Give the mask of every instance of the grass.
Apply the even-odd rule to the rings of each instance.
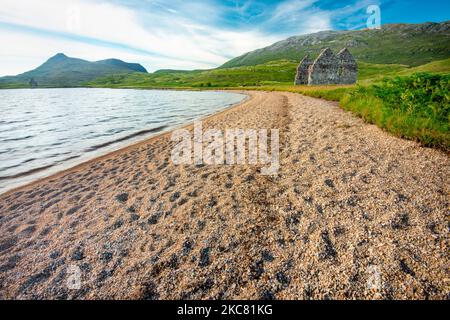
[[[350,111],[364,119],[367,123],[371,123],[399,137],[417,141],[428,147],[438,148],[450,152],[450,136],[449,132],[450,118],[450,74],[443,75],[426,73],[417,73],[409,76],[390,78],[385,78],[381,83],[369,86],[358,86],[354,88],[343,88],[314,90],[302,92],[306,95],[326,98],[340,102],[340,106],[344,109]]]
[[[254,66],[225,69],[201,70],[187,71],[163,70],[150,74],[137,74],[103,77],[89,83],[89,85],[97,87],[118,87],[163,88],[209,88],[213,87],[217,88],[253,86],[280,84],[292,84],[297,65],[296,61],[280,60]]]
[[[397,136],[421,142],[425,146],[438,148],[450,151],[449,120],[449,93],[450,59],[430,63],[417,67],[411,67],[399,64],[375,64],[360,62],[358,86],[296,86],[291,83],[296,70],[297,61],[280,60],[253,66],[197,71],[162,71],[147,75],[138,74],[115,76],[99,79],[89,85],[122,88],[161,88],[205,90],[212,89],[240,89],[291,92],[332,101],[338,101],[343,109],[353,112],[367,121]]]
[[[330,101],[339,101],[344,95],[353,90],[356,87],[352,85],[330,86],[304,86],[282,85],[277,85],[275,86],[267,86],[247,87],[246,89],[250,90],[263,91],[275,91],[297,93]],[[238,90],[243,88],[235,87],[237,88],[228,88]]]
[[[159,89],[182,89],[197,90],[238,89],[291,92],[332,101],[338,101],[343,109],[350,111],[361,117],[367,122],[372,123],[397,136],[418,141],[424,145],[450,151],[449,124],[449,93],[450,59],[430,63],[417,67],[398,64],[376,64],[359,62],[359,78],[357,86],[296,86],[292,84],[298,61],[289,60],[277,60],[254,66],[246,66],[223,69],[185,71],[173,70],[162,70],[151,74],[137,73],[113,75],[100,78],[85,84],[90,87]]]
[[[272,88],[279,87],[289,91],[298,90],[298,86],[292,86],[298,62],[293,60],[278,60],[254,66],[246,66],[223,69],[185,71],[173,70],[161,70],[151,74],[135,73],[130,74],[114,75],[98,78],[86,84],[93,87],[126,88],[199,88],[203,89],[214,88],[230,88],[243,87],[247,88],[268,87]],[[399,75],[408,75],[418,72],[450,73],[450,59],[447,59],[412,68],[408,66],[399,64],[373,64],[359,61],[359,75],[358,84],[369,85],[381,81],[385,76],[393,77]]]
[[[231,60],[221,67],[225,68],[261,64],[271,61],[283,59],[290,59],[298,61],[307,53],[315,58],[323,48],[329,47],[336,52],[347,46],[358,61],[364,61],[373,64],[381,64],[392,63],[401,65],[418,66],[434,61],[449,58],[450,44],[447,33],[448,21],[439,25],[383,25],[382,30],[359,30],[339,32],[335,31],[292,37],[265,48],[250,52]]]

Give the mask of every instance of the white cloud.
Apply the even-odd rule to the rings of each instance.
[[[269,23],[286,25],[290,31],[289,36],[293,35],[306,34],[332,29],[331,22],[331,16],[329,12],[316,9],[313,5],[319,1],[317,0],[289,0],[282,2],[278,5],[269,21]]]
[[[282,34],[266,33],[255,27],[244,30],[217,27],[223,8],[208,2],[201,3],[189,1],[165,2],[154,0],[145,2],[145,10],[102,0],[42,0],[38,1],[18,0],[1,0],[0,13],[0,22],[12,25],[24,26],[45,32],[10,31],[0,30],[0,42],[9,44],[1,49],[0,75],[14,74],[28,70],[59,51],[68,55],[93,60],[103,59],[112,57],[141,63],[151,71],[162,68],[192,69],[197,68],[212,68],[222,64],[231,58],[252,50],[269,45],[286,37]],[[292,33],[306,33],[329,29],[329,17],[307,9],[315,0],[288,0],[276,8],[276,12],[267,24],[285,23],[290,20],[299,21],[298,26]]]
[[[174,69],[182,69],[186,67],[186,62],[167,58],[141,54],[119,49],[92,45],[84,43],[67,40],[56,39],[47,37],[37,37],[29,34],[0,30],[0,40],[9,44],[7,50],[0,51],[0,75],[13,75],[36,68],[50,57],[59,52],[63,52],[70,56],[88,60],[95,61],[113,57],[132,62],[138,61],[146,67],[154,69],[157,66]],[[189,67],[203,69],[210,67],[209,65],[200,63],[189,63]]]

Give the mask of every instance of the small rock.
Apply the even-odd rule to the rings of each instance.
[[[59,256],[60,258],[61,252],[57,250],[55,250],[51,252],[49,256],[52,259],[57,259]]]
[[[203,293],[204,293],[208,292],[213,286],[214,285],[214,281],[212,279],[208,278],[198,287]]]
[[[193,247],[193,245],[192,241],[188,239],[188,240],[185,241],[183,245],[183,249],[182,252],[183,256],[184,256],[188,255],[191,251]]]
[[[249,175],[245,177],[244,182],[248,182],[246,183],[253,181],[255,179],[254,175]]]
[[[127,202],[129,197],[128,193],[123,193],[121,194],[120,194],[116,196],[116,200],[122,203],[126,203]]]
[[[84,251],[82,247],[80,246],[73,251],[73,252],[71,256],[72,258],[72,260],[79,261],[83,259],[84,259]]]
[[[91,271],[92,269],[91,265],[89,263],[85,262],[86,263],[82,263],[80,266],[80,268],[83,272],[87,273]]]
[[[136,221],[140,219],[140,216],[134,213],[130,216],[132,222]]]
[[[123,226],[124,223],[122,219],[120,219],[120,218],[116,220],[113,225],[113,229],[117,229]]]
[[[158,300],[159,296],[156,285],[154,282],[150,281],[145,284],[141,290],[142,290],[140,297],[143,300],[147,300],[149,301],[154,300]]]
[[[286,216],[285,222],[287,227],[290,227],[294,225],[298,225],[300,221],[301,214],[299,213],[295,213],[291,215],[287,217]]]
[[[405,273],[410,275],[414,277],[415,276],[415,272],[406,264],[405,260],[400,260],[400,269]]]
[[[289,286],[290,280],[285,274],[285,273],[280,271],[280,272],[277,273],[276,276],[277,281],[285,287]]]
[[[105,281],[105,280],[113,275],[113,271],[109,270],[103,270],[98,274],[97,279],[97,281],[101,282]]]
[[[173,269],[177,269],[178,265],[178,258],[176,254],[172,254],[172,255],[169,261],[168,262],[168,266]]]
[[[333,233],[335,237],[343,235],[345,232],[345,228],[340,226],[338,226],[334,228]]]
[[[326,178],[325,183],[328,187],[333,188],[335,187],[334,183],[331,179],[327,179]]]
[[[188,196],[191,197],[197,197],[198,195],[196,190],[193,191],[188,193]]]
[[[398,203],[403,202],[408,200],[408,198],[402,194],[398,193],[397,196],[396,203]]]
[[[208,203],[208,207],[211,208],[215,207],[216,206],[218,202],[216,197],[214,196],[212,196],[209,201]]]
[[[347,200],[347,204],[350,206],[354,207],[356,206],[358,201],[358,197],[354,196],[352,196]]]
[[[261,296],[261,300],[275,300],[276,298],[274,294],[270,291],[267,291],[267,290],[263,292]]]
[[[311,197],[304,197],[304,199],[303,197],[304,201],[310,204],[314,203],[313,202],[313,198]]]
[[[317,212],[321,214],[323,214],[323,209],[322,205],[318,204],[317,203],[316,208]]]
[[[162,213],[159,212],[151,216],[148,220],[148,224],[149,224],[153,225],[158,223],[160,216],[161,218]]]
[[[209,265],[210,263],[210,250],[212,250],[208,247],[206,248],[201,249],[200,253],[200,257],[199,266],[201,267],[205,267]]]
[[[181,193],[179,192],[175,192],[175,193],[171,195],[170,200],[171,202],[175,202],[179,197],[180,199]]]
[[[197,223],[198,230],[201,231],[205,228],[206,224],[207,223],[203,220],[199,220]]]
[[[267,262],[271,262],[274,261],[274,258],[270,251],[264,250],[262,253],[262,259]]]
[[[324,231],[321,235],[322,240],[323,244],[323,248],[321,252],[319,254],[320,258],[325,259],[334,259],[337,255],[337,253],[332,242],[331,241],[329,237],[328,231]]]
[[[77,207],[74,207],[70,209],[66,212],[66,216],[68,216],[72,215],[78,211],[81,207],[79,206],[75,206]]]
[[[264,272],[263,260],[259,260],[254,263],[254,264],[250,266],[250,273],[249,275],[251,280],[259,280]]]
[[[100,257],[100,261],[101,260],[106,263],[112,260],[113,256],[113,253],[109,252],[103,252]]]
[[[394,219],[391,223],[391,227],[395,230],[404,229],[408,227],[409,225],[409,217],[408,213],[404,213],[394,218]]]

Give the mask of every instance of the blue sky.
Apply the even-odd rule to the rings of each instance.
[[[51,56],[59,52],[90,60],[98,60],[113,57],[143,64],[150,72],[162,68],[183,69],[210,68],[217,67],[231,58],[252,50],[266,46],[290,36],[311,33],[326,30],[364,29],[368,18],[367,9],[371,4],[381,6],[381,23],[419,23],[427,21],[437,22],[450,20],[450,1],[424,0],[405,1],[385,0],[280,0],[276,1],[262,0],[118,0],[1,0],[0,13],[0,40],[3,45],[0,51],[0,76],[20,73],[36,67]]]

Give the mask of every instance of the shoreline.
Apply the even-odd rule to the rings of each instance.
[[[448,294],[448,203],[450,158],[440,151],[421,147],[418,143],[397,138],[339,108],[337,104],[292,93],[270,92],[251,92],[250,100],[207,117],[203,122],[203,128],[265,128],[280,129],[280,169],[277,176],[263,176],[259,165],[175,165],[169,160],[175,143],[165,133],[94,160],[0,198],[0,299],[118,299],[199,300],[214,299],[251,300],[269,298],[284,300],[327,299],[445,299]],[[71,268],[78,268],[82,279],[80,289],[72,290],[66,286]],[[367,289],[368,281],[379,274],[383,284]]]
[[[69,173],[71,171],[80,169],[97,161],[125,152],[131,148],[134,148],[166,135],[171,135],[176,130],[192,127],[194,123],[190,122],[178,125],[162,131],[138,141],[132,142],[113,151],[108,151],[104,154],[99,155],[92,158],[73,165],[68,164],[68,168],[49,173],[45,176],[12,188],[4,192],[0,192],[0,198],[33,186],[33,185],[47,181],[56,178],[61,175]],[[247,96],[242,101],[236,104],[229,106],[222,110],[203,117],[197,121],[203,121],[215,116],[217,116],[233,108],[238,107],[252,99],[251,95],[251,91],[240,90],[232,90],[228,91],[220,90],[211,90],[218,92],[232,92],[241,94]],[[56,88],[37,88],[40,89],[58,89]],[[161,90],[159,89],[147,89],[150,90]],[[135,89],[138,90],[148,90],[146,89]],[[113,88],[104,88],[107,89],[115,89]],[[179,90],[182,91],[189,91],[187,90]],[[42,170],[48,169],[46,167]],[[37,170],[41,171],[39,168]]]

